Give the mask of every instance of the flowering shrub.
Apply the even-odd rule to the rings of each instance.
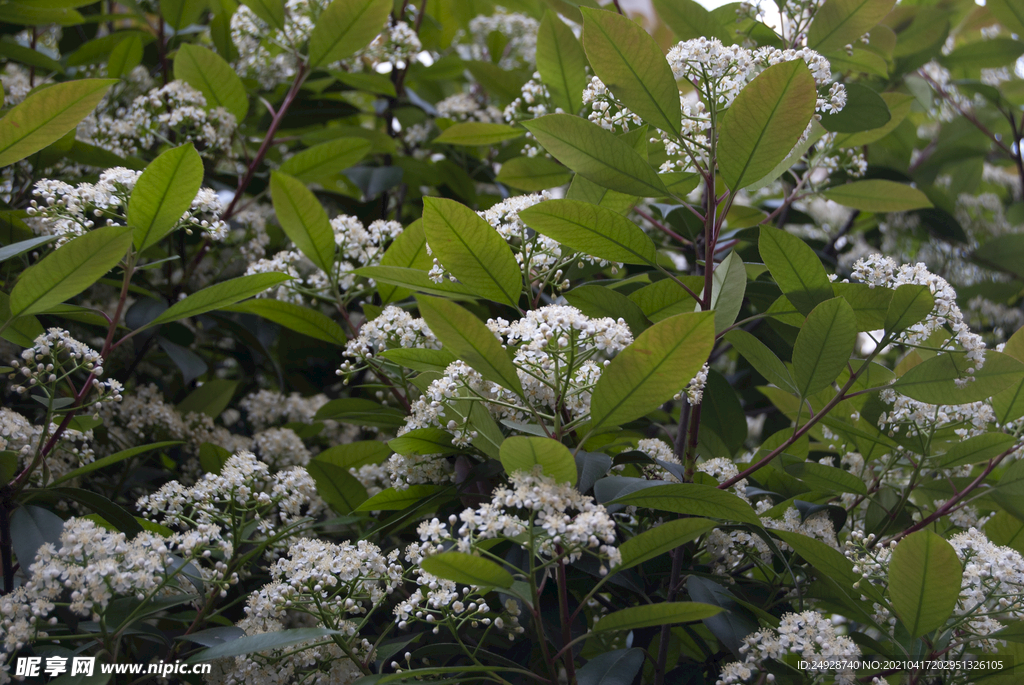
[[[1024,644],[1024,266],[1024,22],[1014,0],[811,0],[705,8],[692,0],[652,0],[656,15],[635,18],[596,0],[320,0],[2,3],[0,7],[0,373],[0,681],[46,682],[73,655],[109,664],[208,664],[207,674],[176,668],[168,683],[378,685],[401,682],[520,685],[1020,683]],[[98,672],[60,683],[143,683]]]

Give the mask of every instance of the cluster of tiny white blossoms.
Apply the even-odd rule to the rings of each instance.
[[[944,122],[950,122],[973,110],[976,105],[983,105],[985,101],[983,95],[976,93],[973,97],[966,95],[955,85],[954,80],[949,70],[933,59],[918,70],[918,74],[927,80],[937,92],[939,97],[933,99],[931,114]]]
[[[53,615],[56,601],[66,601],[68,610],[79,616],[99,622],[113,600],[120,598],[143,600],[194,592],[193,585],[179,572],[188,562],[193,573],[198,572],[201,580],[221,589],[223,594],[238,578],[228,577],[223,559],[232,555],[232,545],[223,539],[220,529],[214,525],[200,525],[189,531],[163,537],[157,533],[142,530],[129,541],[124,533],[107,530],[89,519],[73,518],[65,522],[58,544],[46,542],[39,547],[35,559],[19,559],[26,581],[13,592],[0,598],[0,631],[4,636],[0,652],[0,661],[38,638],[46,637],[45,626],[59,620]],[[9,682],[5,672],[0,671],[0,681]]]
[[[704,388],[706,384],[709,371],[709,366],[706,362],[695,376],[688,383],[684,391],[676,395],[674,399],[681,399],[684,394],[689,405],[696,406],[702,402]]]
[[[440,349],[441,345],[422,318],[415,318],[399,306],[389,305],[373,320],[365,322],[359,329],[359,334],[346,343],[345,354],[349,359],[343,362],[337,373],[341,376],[346,376],[361,368],[383,352],[390,349]]]
[[[486,95],[482,90],[477,89],[470,93],[460,92],[445,98],[435,104],[436,118],[448,119],[456,123],[478,122],[483,123],[502,123],[502,112],[488,101]],[[432,119],[409,126],[403,131],[403,139],[406,145],[413,148],[428,141],[435,129]],[[413,149],[414,156],[423,157],[428,153],[424,150]]]
[[[933,345],[929,340],[933,334],[947,327],[953,335],[936,346],[942,349],[951,349],[954,344],[964,351],[967,359],[972,365],[967,371],[968,377],[956,380],[961,387],[973,379],[972,373],[984,365],[985,344],[981,336],[971,331],[957,303],[955,290],[945,279],[930,272],[924,263],[899,265],[894,259],[880,254],[875,254],[861,259],[854,263],[853,278],[874,287],[880,286],[894,289],[905,284],[925,285],[934,298],[934,309],[921,321],[900,334],[896,342],[911,345]]]
[[[499,68],[505,71],[526,68],[533,68],[536,60],[537,35],[539,23],[536,19],[520,13],[510,12],[503,7],[496,7],[495,15],[487,16],[478,16],[469,21],[469,44],[461,44],[457,46],[461,57],[467,60],[496,62]],[[505,40],[502,55],[490,55],[489,38],[492,34],[499,34]]]
[[[32,346],[23,350],[19,358],[9,362],[14,371],[9,376],[9,380],[20,380],[22,384],[15,384],[12,389],[20,395],[34,389],[40,391],[55,400],[58,385],[71,380],[73,373],[84,372],[89,374],[90,392],[82,395],[79,405],[84,408],[103,402],[118,402],[122,400],[122,385],[114,379],[100,380],[104,373],[102,356],[87,345],[74,338],[66,330],[53,327],[36,337]]]
[[[97,226],[127,225],[127,207],[132,192],[142,172],[116,166],[101,173],[96,183],[80,183],[76,187],[59,180],[44,179],[35,183],[31,204],[27,211],[29,217],[26,221],[38,235],[58,235],[57,246],[86,233]],[[223,208],[216,192],[209,188],[200,188],[190,205],[173,228],[190,234],[197,229],[214,240],[223,240],[228,235],[228,226],[220,217]]]
[[[235,116],[223,107],[211,107],[202,93],[184,81],[174,80],[134,99],[129,106],[117,107],[113,112],[96,114],[84,119],[78,130],[78,137],[85,142],[101,147],[122,157],[134,155],[162,143],[191,141],[200,154],[212,160],[219,160],[233,157],[232,144],[237,124]]]
[[[799,613],[788,613],[782,616],[778,627],[761,629],[745,637],[739,651],[744,657],[743,661],[727,663],[722,670],[716,685],[734,685],[756,681],[751,679],[764,671],[766,660],[780,661],[787,655],[796,655],[805,660],[821,662],[824,668],[812,664],[808,670],[814,677],[833,672],[835,685],[854,685],[858,680],[853,668],[834,668],[844,660],[854,660],[861,655],[861,649],[848,637],[837,633],[835,626],[830,619],[816,611],[809,610]],[[767,672],[767,678],[756,682],[774,682],[775,676]]]
[[[732,572],[741,565],[752,560],[767,564],[771,562],[773,553],[770,547],[758,536],[743,530],[725,531],[717,528],[709,532],[706,541],[706,549],[712,561],[712,566],[722,573]],[[840,549],[833,523],[825,511],[820,511],[804,518],[800,511],[794,507],[790,507],[783,512],[782,518],[761,517],[762,525],[767,529],[795,532],[824,542],[835,549]],[[771,505],[767,499],[757,503],[756,509],[762,513]],[[790,547],[781,540],[775,540],[776,544],[781,551],[790,551]]]
[[[632,342],[632,334],[624,321],[607,318],[590,318],[571,306],[549,305],[528,312],[522,319],[512,322],[501,319],[488,320],[487,325],[503,344],[514,349],[513,361],[523,389],[523,397],[482,377],[462,361],[452,362],[413,404],[400,434],[419,428],[436,427],[452,432],[454,444],[467,448],[477,436],[471,425],[471,404],[480,402],[493,417],[517,422],[540,416],[553,423],[563,411],[571,422],[584,421],[589,414],[592,389],[600,377],[604,363]],[[404,488],[413,483],[440,483],[450,480],[450,464],[439,455],[396,455],[387,462],[394,488]]]
[[[163,524],[173,527],[187,528],[195,523],[222,525],[224,529],[241,532],[246,525],[255,522],[258,532],[267,539],[286,535],[305,517],[315,517],[327,509],[317,492],[315,482],[300,465],[271,474],[269,466],[248,452],[239,452],[228,459],[217,473],[207,473],[190,488],[177,481],[169,482],[153,493],[139,498],[137,508]],[[280,550],[283,537],[272,546]]]

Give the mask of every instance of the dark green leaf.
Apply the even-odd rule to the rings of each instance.
[[[663,602],[628,608],[613,612],[603,617],[594,627],[594,632],[600,632],[613,630],[622,631],[653,626],[658,626],[702,620],[720,613],[723,609],[713,605],[694,602]]]
[[[281,273],[265,273],[239,277],[218,283],[193,294],[176,303],[137,331],[157,325],[196,316],[211,311],[229,306],[260,293],[278,284],[291,279],[288,275]]]
[[[228,311],[247,313],[256,315],[307,336],[340,346],[346,344],[347,339],[341,327],[327,316],[312,308],[280,300],[267,298],[257,298],[222,308]]]
[[[708,485],[688,484],[667,484],[650,487],[616,498],[613,503],[630,505],[674,513],[761,525],[760,519],[750,505],[732,493]]]

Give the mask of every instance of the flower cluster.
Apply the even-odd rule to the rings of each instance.
[[[478,16],[469,21],[469,32],[472,43],[457,46],[464,59],[493,61],[503,70],[526,68],[532,68],[536,60],[537,34],[539,24],[536,19],[520,13],[510,12],[502,7],[497,7],[495,14],[488,16]],[[495,44],[491,36],[500,36],[501,54],[490,54]]]
[[[91,386],[91,391],[84,394],[79,390],[81,397],[78,405],[86,407],[103,402],[118,402],[122,400],[121,393],[123,389],[120,383],[114,379],[100,380],[104,373],[103,360],[99,353],[74,338],[65,329],[51,328],[34,339],[32,346],[22,351],[20,360],[16,359],[10,363],[15,371],[8,376],[12,380],[21,378],[23,385],[15,385],[14,390],[20,394],[33,390],[43,392],[49,399],[57,399],[57,387],[67,381],[76,373],[85,371],[89,376],[87,381]]]
[[[441,100],[435,104],[436,118],[449,120],[455,123],[477,122],[482,123],[502,123],[502,112],[488,101],[485,93],[479,90],[470,93],[457,93]],[[429,120],[409,126],[403,133],[403,140],[409,147],[415,147],[428,141],[435,128],[433,121]],[[426,156],[426,151],[414,150],[414,156]]]
[[[116,166],[101,173],[96,183],[81,183],[76,186],[57,180],[44,179],[36,183],[33,193],[35,198],[27,211],[30,217],[27,221],[38,235],[58,235],[57,246],[83,234],[98,226],[127,225],[127,207],[132,192],[142,172]],[[190,234],[197,229],[214,240],[223,240],[228,234],[227,224],[219,218],[223,208],[216,192],[209,188],[200,188],[190,206],[175,225],[174,230],[182,230]]]
[[[359,360],[365,364],[387,350],[392,349],[440,349],[441,345],[422,318],[415,318],[403,309],[395,305],[389,305],[374,319],[366,322],[360,327],[358,336],[348,341],[345,351],[347,358]],[[345,361],[338,371],[338,375],[348,375],[358,368],[350,361]]]

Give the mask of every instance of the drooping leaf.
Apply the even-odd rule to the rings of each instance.
[[[688,484],[657,485],[621,496],[613,501],[617,504],[623,504],[694,516],[761,525],[761,521],[750,505],[732,493],[708,485]]]
[[[816,12],[807,35],[807,45],[820,52],[843,48],[847,45],[854,43],[884,18],[891,10],[896,0],[827,0]]]
[[[633,149],[614,134],[583,118],[564,114],[551,114],[522,123],[556,159],[585,178],[600,186],[619,192],[642,197],[660,197],[668,194],[668,190],[653,168]]]
[[[794,374],[797,387],[802,397],[808,397],[830,385],[845,368],[853,352],[857,337],[856,318],[848,303],[843,298],[834,298],[818,305],[812,310],[797,337],[793,353]]]
[[[318,267],[327,273],[331,273],[335,258],[336,245],[334,239],[334,233],[326,212],[314,194],[307,188],[303,182],[284,173],[275,171],[271,175],[270,187],[275,213],[284,232],[301,251],[307,257]]]
[[[656,264],[657,256],[656,249],[650,238],[632,221],[609,209],[584,202],[564,199],[544,201],[519,212],[521,220],[535,230],[581,253],[612,261],[634,264]]]
[[[133,229],[133,241],[137,250],[141,252],[156,244],[172,230],[192,203],[202,184],[204,170],[202,161],[191,142],[168,150],[150,163],[139,178],[130,196],[127,211],[127,222]]]
[[[824,575],[840,583],[848,588],[852,588],[854,584],[862,578],[854,571],[852,562],[841,553],[827,544],[809,536],[790,531],[770,529],[771,534],[777,536],[785,542],[820,574]]]
[[[650,327],[614,358],[604,370],[594,390],[591,408],[591,416],[594,428],[619,425],[645,415],[673,397],[693,378],[706,361],[714,344],[714,315],[710,312],[675,315]]]
[[[802,240],[796,236],[778,229],[762,226],[758,243],[758,249],[762,259],[782,291],[799,312],[806,315],[817,305],[833,297],[833,289],[823,266],[814,251]]]
[[[264,273],[239,277],[218,283],[197,292],[176,303],[137,331],[161,324],[192,317],[211,311],[232,305],[262,292],[278,284],[291,279],[288,275],[281,273]]]
[[[429,197],[424,199],[423,224],[427,242],[436,257],[446,269],[475,294],[516,307],[522,286],[522,274],[513,254],[506,241],[485,221],[474,212],[460,203],[446,199]]]
[[[467,146],[477,146],[492,145],[524,135],[523,130],[505,124],[474,122],[457,123],[444,130],[431,142]]]
[[[702,620],[722,612],[721,607],[695,602],[664,602],[628,608],[613,612],[603,617],[594,627],[595,633],[613,630],[621,631],[653,626],[657,626]]]
[[[433,333],[448,351],[456,355],[481,374],[483,378],[522,395],[523,389],[515,366],[492,331],[472,313],[451,301],[437,298],[420,297],[417,301],[422,316]]]
[[[919,637],[944,625],[954,609],[960,594],[962,575],[962,566],[955,550],[946,540],[930,530],[920,530],[902,539],[893,550],[889,565],[888,577],[890,598],[897,615],[912,636]]]
[[[902,394],[920,401],[940,405],[969,403],[986,399],[1024,379],[1024,364],[1008,355],[989,350],[984,352],[984,365],[979,368],[961,352],[941,353],[912,368],[894,383],[892,387]]]
[[[246,89],[236,71],[219,55],[204,47],[189,43],[182,43],[178,49],[173,64],[175,78],[186,82],[201,92],[210,107],[222,107],[235,116],[237,122],[242,122],[248,113],[249,105]]]
[[[534,437],[514,436],[503,440],[500,449],[500,460],[507,474],[511,474],[516,471],[525,471],[530,474],[536,465],[540,465],[544,475],[554,478],[556,482],[574,484],[577,480],[577,467],[572,455],[564,445],[556,440],[544,437]]]
[[[56,84],[32,92],[0,120],[0,167],[6,167],[38,151],[60,139],[77,126],[97,105],[117,79],[81,79]]]
[[[618,12],[583,8],[582,13],[584,22],[583,43],[590,63],[594,71],[620,102],[650,124],[675,136],[680,134],[681,113],[679,91],[672,71],[661,49],[650,35],[639,25]]]
[[[333,63],[351,56],[363,48],[380,33],[393,7],[391,0],[334,0],[320,15],[310,35],[308,51],[310,68],[314,68]]]
[[[63,245],[52,253],[22,273],[10,296],[11,317],[22,316],[45,311],[80,293],[92,285],[124,258],[132,241],[131,228],[120,226],[105,226],[91,231]]]
[[[726,183],[734,192],[761,179],[789,154],[805,129],[813,114],[817,97],[814,80],[803,59],[771,66],[760,74],[741,91],[724,115],[720,124],[718,154],[719,169]]]
[[[622,560],[616,568],[617,573],[668,552],[699,537],[716,526],[716,522],[703,518],[687,518],[668,521],[623,542],[619,547]]]
[[[307,336],[337,345],[345,345],[348,339],[341,327],[334,321],[319,311],[309,307],[281,300],[266,298],[256,298],[222,308],[228,311],[247,313],[256,315]]]
[[[880,179],[870,179],[837,186],[823,192],[823,196],[844,206],[870,212],[901,212],[933,207],[932,203],[923,192],[906,184]]]
[[[507,588],[512,586],[513,578],[510,573],[494,562],[484,558],[470,554],[454,551],[448,551],[428,557],[421,562],[420,566],[430,574],[462,584],[474,585],[480,587],[498,587]]]
[[[61,518],[49,510],[42,507],[31,505],[22,505],[13,510],[10,516],[10,523],[12,539],[12,545],[15,556],[20,565],[26,568],[30,567],[40,546],[45,543],[51,543],[59,546],[64,522]]]
[[[587,59],[582,47],[570,28],[561,20],[556,12],[547,11],[540,23],[537,38],[536,63],[542,81],[547,87],[555,106],[570,114],[578,113],[582,105],[582,93],[587,84],[586,71]]]

